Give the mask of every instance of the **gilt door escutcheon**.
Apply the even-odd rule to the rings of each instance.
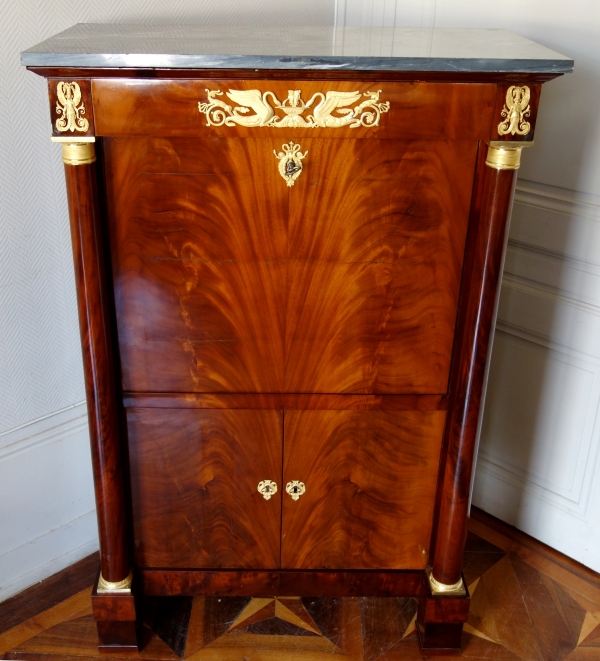
[[[296,501],[305,493],[306,489],[305,484],[297,480],[294,480],[287,483],[286,488],[286,492],[290,495],[292,499]]]
[[[300,175],[303,169],[302,160],[308,155],[308,150],[302,154],[300,145],[292,141],[288,144],[282,144],[283,151],[278,153],[273,149],[274,156],[279,160],[278,168],[281,175],[290,187],[294,185],[295,181]]]
[[[262,480],[258,485],[257,489],[259,493],[263,496],[265,500],[269,500],[277,491],[277,485],[274,481],[268,480]]]

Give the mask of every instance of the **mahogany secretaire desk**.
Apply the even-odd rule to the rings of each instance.
[[[291,30],[222,29],[190,26],[78,25],[21,54],[23,64],[48,80],[52,139],[62,143],[73,243],[99,524],[101,571],[92,598],[101,647],[136,647],[136,599],[148,595],[336,595],[413,596],[419,599],[418,630],[423,649],[458,650],[470,599],[460,571],[477,430],[514,184],[523,146],[532,146],[542,83],[572,70],[573,61],[516,35],[500,30],[453,30],[302,28]]]

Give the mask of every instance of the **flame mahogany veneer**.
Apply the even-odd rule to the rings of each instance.
[[[533,130],[541,84],[551,74],[482,74],[441,75],[344,72],[273,73],[207,72],[160,71],[154,80],[137,71],[34,68],[48,79],[54,122],[57,81],[80,81],[96,143],[97,163],[65,166],[71,219],[100,528],[102,577],[118,583],[134,570],[133,595],[93,593],[101,647],[114,650],[136,647],[136,600],[146,595],[343,595],[416,596],[419,600],[418,629],[423,649],[457,652],[470,596],[432,594],[426,575],[428,567],[440,583],[452,584],[460,580],[476,433],[516,173],[486,167],[487,143],[494,140],[530,141],[533,135],[500,138],[497,129],[509,84],[530,85]],[[280,99],[296,88],[305,100],[323,88],[364,93],[377,88],[391,107],[375,128],[293,128],[208,126],[198,107],[209,89],[273,90]],[[301,174],[290,188],[280,175],[274,153],[293,140],[306,153]],[[286,493],[287,482],[302,481],[307,491],[295,501]],[[274,480],[278,490],[266,500],[256,486],[263,480]]]

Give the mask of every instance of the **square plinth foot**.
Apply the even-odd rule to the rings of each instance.
[[[418,623],[417,628],[421,652],[425,655],[460,655],[462,651],[461,643],[463,623],[457,624],[427,623],[422,624]]]
[[[423,594],[419,600],[417,619],[417,629],[421,650],[424,655],[460,655],[463,624],[467,621],[470,601],[470,596],[467,589],[463,595],[441,595],[433,593],[426,575],[423,582]]]
[[[99,642],[98,649],[104,652],[139,651],[137,627],[135,622],[109,621],[96,621]]]
[[[135,598],[131,592],[114,594],[104,593],[98,593],[98,578],[92,593],[92,608],[97,627],[99,643],[98,649],[104,652],[139,651]]]

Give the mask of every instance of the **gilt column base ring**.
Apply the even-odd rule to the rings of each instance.
[[[131,590],[133,575],[131,571],[130,571],[129,575],[123,580],[116,582],[111,582],[104,579],[101,572],[99,577],[97,589],[97,594],[131,594]]]
[[[437,581],[434,577],[431,569],[427,569],[427,576],[430,589],[434,596],[466,596],[466,590],[462,576],[455,584],[445,584]]]

